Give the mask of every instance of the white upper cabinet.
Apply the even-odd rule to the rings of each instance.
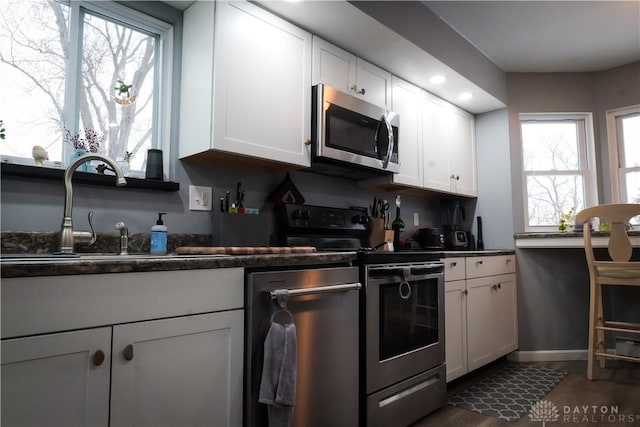
[[[313,66],[312,81],[313,85],[323,83],[342,91],[359,97],[366,101],[391,110],[391,74],[378,67],[363,60],[315,36],[313,36]]]
[[[202,1],[193,4],[184,13],[183,59],[181,98],[180,157],[184,158],[212,150],[302,166],[310,166],[310,148],[307,144],[310,139],[311,93],[311,35],[297,27],[248,2]]]
[[[394,183],[419,187],[423,187],[423,153],[421,127],[421,89],[394,76],[392,76],[392,110],[400,115],[400,129],[398,137],[400,172],[392,175],[392,179]]]
[[[475,136],[475,119],[472,115],[423,90],[422,130],[423,142],[424,187],[433,190],[473,197],[477,195]]]

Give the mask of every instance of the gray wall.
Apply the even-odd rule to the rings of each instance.
[[[522,187],[522,158],[518,114],[522,112],[593,112],[598,174],[599,199],[602,204],[610,202],[608,157],[606,133],[606,110],[640,103],[640,62],[609,70],[595,73],[508,73],[508,92],[509,126],[511,154],[511,183],[513,190],[513,220],[515,232],[524,232],[524,217]],[[589,279],[582,249],[551,249],[517,249],[518,281],[518,309],[520,350],[567,350],[587,348]],[[607,296],[606,307],[629,321],[640,321],[640,298],[626,290],[616,289]]]
[[[514,237],[512,189],[510,175],[510,155],[507,108],[476,116],[477,169],[478,189],[478,197],[476,209],[476,216],[481,216],[483,223],[483,237],[486,249],[514,248]],[[477,223],[474,223],[474,232],[477,236]]]

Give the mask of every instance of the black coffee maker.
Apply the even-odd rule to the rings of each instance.
[[[460,201],[452,201],[446,206],[447,222],[443,227],[445,239],[445,248],[452,250],[465,250],[469,249],[469,244],[468,233],[464,231],[464,226],[466,219],[466,215],[464,207],[462,207]]]

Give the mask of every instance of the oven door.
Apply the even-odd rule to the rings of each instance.
[[[398,153],[398,138],[399,116],[395,113],[386,111],[379,107],[325,85],[314,86],[313,96],[314,102],[313,108],[314,114],[314,156],[331,159],[389,172],[399,172]]]
[[[443,264],[438,262],[423,264],[370,265],[365,267],[366,281],[366,326],[366,394],[372,393],[428,370],[444,363],[444,295]]]

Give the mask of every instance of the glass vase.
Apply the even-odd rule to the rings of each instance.
[[[72,153],[70,157],[70,163],[74,161],[77,158],[82,156],[87,153],[87,151],[83,149],[75,149]],[[86,162],[78,166],[77,171],[85,172],[89,172],[90,170],[90,162]]]

